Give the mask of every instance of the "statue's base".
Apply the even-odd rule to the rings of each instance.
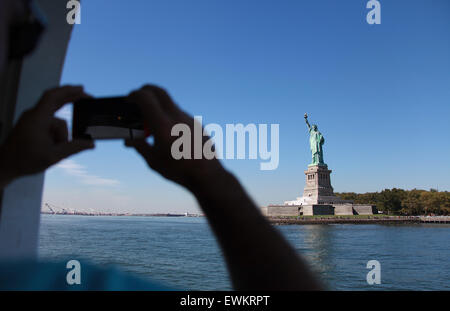
[[[353,204],[354,201],[344,200],[334,195],[333,188],[331,185],[330,175],[332,171],[328,169],[327,164],[309,164],[307,170],[304,171],[306,180],[303,196],[291,201],[286,201],[281,205],[270,205],[262,209],[264,214],[271,216],[298,216],[303,215],[307,216],[318,215],[352,215],[356,214],[365,215],[371,215],[377,212],[375,206],[369,205],[361,205]]]
[[[315,200],[312,200],[312,204],[322,204],[319,201],[319,196],[327,197],[334,196],[333,189],[331,185],[330,175],[332,171],[328,169],[327,164],[323,164],[319,165],[308,165],[308,169],[304,171],[306,180],[303,195],[303,197],[309,197]]]
[[[349,216],[350,215],[371,215],[378,214],[377,208],[373,205],[369,205],[347,203],[345,204],[320,204],[298,205],[269,205],[260,209],[265,216],[274,217],[299,216],[329,215]]]

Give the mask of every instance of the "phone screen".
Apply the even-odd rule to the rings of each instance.
[[[123,139],[146,138],[146,133],[139,108],[136,104],[127,102],[125,97],[111,97],[107,98],[92,98],[84,99],[74,102],[72,129],[72,135],[74,139]]]

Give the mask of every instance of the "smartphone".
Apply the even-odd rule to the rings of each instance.
[[[106,98],[92,98],[82,99],[75,102],[73,107],[72,136],[75,139],[91,139],[95,140],[104,139],[127,139],[144,138],[148,136],[139,107],[135,104],[126,101],[126,97],[108,97]]]

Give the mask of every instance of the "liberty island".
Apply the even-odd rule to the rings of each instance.
[[[325,138],[319,130],[317,124],[309,125],[308,116],[305,112],[304,118],[309,132],[309,143],[312,157],[312,161],[304,172],[306,180],[303,195],[295,200],[285,201],[284,204],[275,205],[271,205],[262,208],[263,214],[267,216],[302,216],[325,215],[369,215],[378,214],[378,211],[374,205],[362,204],[355,204],[349,200],[344,200],[334,195],[333,188],[331,184],[330,174],[332,172],[324,162],[324,157],[323,146],[325,142]]]

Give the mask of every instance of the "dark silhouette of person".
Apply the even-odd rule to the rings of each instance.
[[[129,94],[128,100],[137,103],[154,139],[154,144],[149,144],[145,139],[125,141],[126,146],[134,148],[147,162],[148,166],[166,178],[184,187],[194,195],[206,217],[222,249],[234,289],[240,290],[318,290],[321,286],[304,261],[287,241],[264,217],[235,177],[223,167],[217,159],[190,160],[186,159],[175,160],[171,155],[171,145],[175,138],[171,136],[171,129],[175,124],[184,123],[193,128],[195,120],[177,106],[166,91],[157,86],[147,85]],[[0,149],[0,188],[4,187],[14,179],[43,171],[60,160],[82,151],[94,148],[93,141],[79,140],[69,141],[66,122],[54,117],[54,113],[65,104],[87,96],[81,86],[65,86],[46,91],[35,106],[23,114]],[[0,289],[29,289],[60,290],[69,289],[66,280],[66,263],[37,262],[32,258],[28,260],[0,263]],[[16,45],[19,33],[12,32],[10,27],[27,28],[21,26],[29,20],[23,14],[29,14],[30,1],[0,0],[0,71],[4,70],[6,63],[10,57],[22,57],[33,50],[33,46]],[[86,263],[83,267],[83,281],[79,289],[116,290],[163,290],[171,288],[154,282],[145,281],[114,269],[106,269]],[[24,43],[37,42],[37,38],[32,38]]]

